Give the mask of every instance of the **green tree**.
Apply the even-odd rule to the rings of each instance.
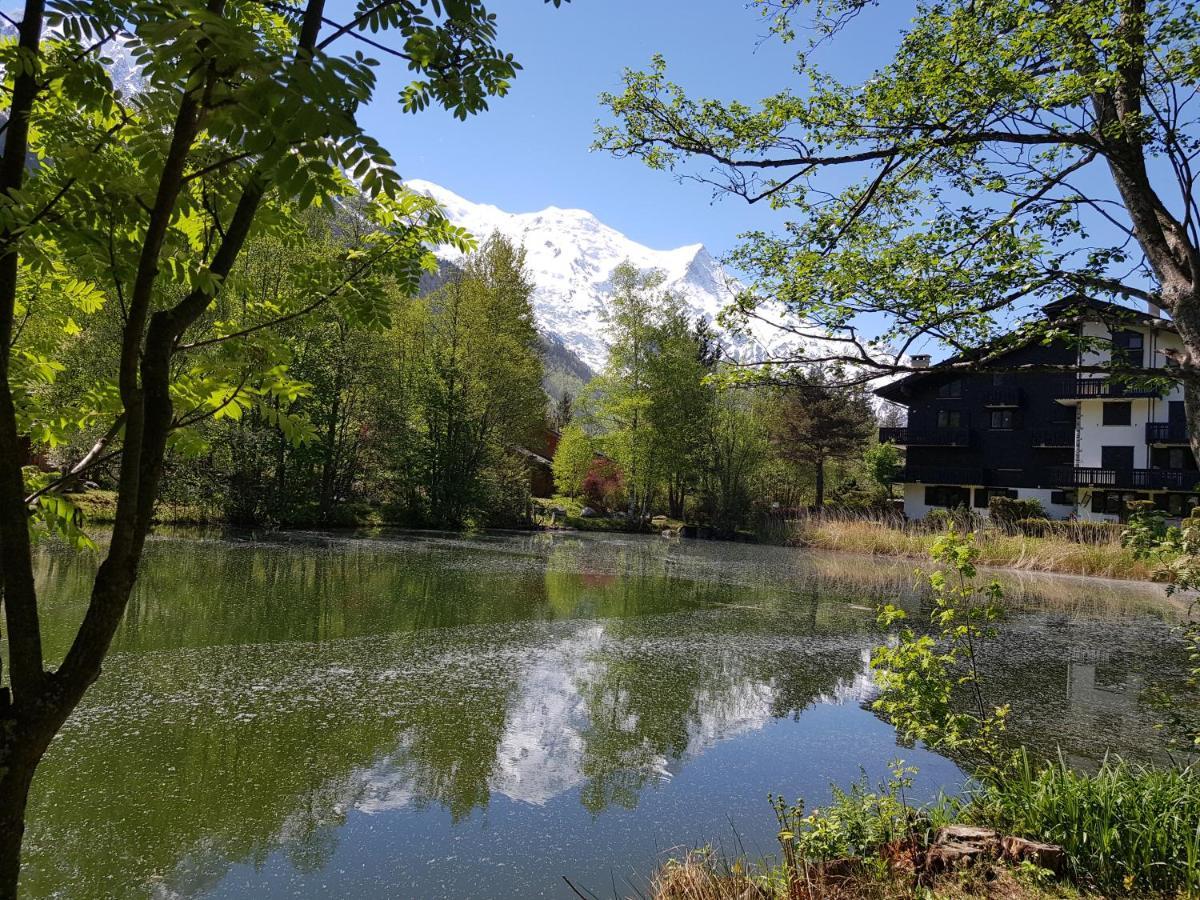
[[[462,276],[425,300],[424,352],[419,361],[416,388],[425,438],[424,466],[426,497],[433,522],[459,527],[471,512],[483,508],[483,474],[515,446],[529,439],[545,423],[546,397],[541,387],[543,372],[531,300],[534,287],[525,269],[525,252],[495,234],[464,265]]]
[[[582,426],[573,423],[567,425],[562,431],[553,460],[554,481],[558,491],[572,497],[576,497],[580,494],[583,480],[587,475],[595,455],[595,441]]]
[[[661,288],[666,276],[660,271],[642,272],[626,260],[612,274],[613,291],[606,317],[611,339],[608,361],[604,370],[589,386],[592,414],[601,431],[604,449],[623,469],[630,511],[638,516],[648,512],[659,478],[655,452],[655,435],[649,413],[653,400],[651,375],[654,357],[659,348],[659,327],[664,318],[680,308],[678,299]]]
[[[703,318],[691,325],[681,309],[669,309],[651,331],[654,350],[648,362],[647,387],[650,401],[646,409],[646,419],[654,434],[653,450],[655,467],[665,484],[669,514],[676,519],[683,518],[687,497],[697,486],[703,471],[705,443],[709,433],[715,390],[706,378],[714,371],[720,348]]]
[[[27,795],[35,770],[52,738],[96,678],[127,604],[158,497],[167,446],[194,443],[198,422],[293,398],[299,386],[286,374],[287,350],[271,329],[333,302],[362,324],[378,320],[386,307],[383,291],[356,291],[361,275],[384,265],[404,290],[415,291],[420,270],[433,266],[430,242],[467,243],[427,199],[403,192],[386,151],[359,126],[356,114],[375,92],[375,61],[358,52],[338,55],[343,43],[373,33],[370,43],[393,52],[378,38],[397,35],[412,76],[400,94],[406,110],[442,105],[461,118],[486,108],[488,96],[505,93],[517,63],[495,47],[496,21],[478,0],[445,5],[431,0],[364,2],[333,23],[322,0],[268,5],[230,0],[74,4],[25,0],[15,40],[2,44],[5,120],[0,171],[0,556],[7,643],[8,686],[0,697],[0,897],[16,896]],[[115,520],[85,615],[65,658],[54,668],[45,657],[32,563],[30,508],[60,534],[82,543],[76,514],[59,490],[114,452],[120,454]],[[290,238],[303,231],[296,214],[315,205],[329,206],[351,189],[344,170],[360,181],[372,224],[369,241],[335,261],[296,259],[309,287],[282,308],[242,289],[242,251],[256,232]],[[46,406],[47,386],[64,368],[58,356],[107,302],[121,308],[104,374],[63,408]],[[25,443],[64,444],[79,428],[96,429],[97,441],[55,482],[22,469]],[[115,88],[100,56],[108,46],[129,53],[139,69],[140,85],[133,101]],[[275,413],[280,427],[294,428],[284,413]]]
[[[878,5],[866,0],[758,0],[780,38],[813,37],[797,58],[796,79],[803,88],[786,87],[757,103],[700,99],[670,81],[661,56],[645,71],[626,72],[623,92],[602,98],[616,121],[598,131],[597,145],[618,155],[639,157],[656,169],[677,170],[691,162],[704,167],[702,179],[733,195],[786,210],[789,224],[781,234],[752,233],[732,258],[754,281],[733,312],[753,316],[760,298],[779,299],[801,320],[838,339],[807,349],[805,361],[846,364],[861,376],[910,370],[900,353],[930,337],[955,351],[969,351],[1004,333],[999,350],[1024,337],[1069,336],[1070,321],[1046,322],[1032,311],[1046,300],[1084,294],[1143,300],[1159,305],[1174,318],[1185,348],[1166,376],[1183,381],[1193,449],[1200,453],[1200,201],[1196,183],[1200,130],[1194,98],[1199,82],[1200,7],[1188,0],[915,0],[912,24],[901,34],[893,60],[845,83],[820,66],[824,53],[844,59],[847,23]],[[993,357],[968,353],[957,366],[987,366]]]
[[[893,497],[893,484],[904,469],[904,459],[896,445],[889,441],[871,445],[863,452],[863,463],[867,473],[875,483],[885,490],[889,499]]]
[[[721,392],[716,399],[707,437],[707,454],[703,485],[704,505],[712,523],[722,530],[731,531],[741,524],[750,505],[752,488],[761,467],[768,457],[768,436],[753,395],[746,391],[732,389]]]
[[[826,466],[830,461],[843,461],[861,453],[875,427],[869,402],[861,389],[839,387],[821,369],[798,373],[786,387],[780,389],[772,430],[772,440],[779,454],[792,462],[813,469],[815,484],[815,507],[819,512],[824,506]]]

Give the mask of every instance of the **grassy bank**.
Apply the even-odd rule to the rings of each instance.
[[[779,860],[756,862],[700,850],[667,862],[653,877],[651,895],[656,900],[794,900],[800,898],[877,898],[881,900],[970,897],[1033,900],[1044,898],[1187,898],[1200,896],[1200,772],[1194,768],[1162,769],[1109,760],[1096,773],[1078,773],[1061,762],[1037,765],[1021,754],[1011,768],[963,801],[947,800],[920,809],[907,806],[893,786],[881,786],[879,794],[859,789],[836,793],[832,805],[781,823]],[[935,838],[944,827],[956,825],[992,829],[994,836],[1011,835],[1056,848],[1053,870],[1046,858],[1031,854],[1024,859],[1001,848],[956,865],[936,864],[941,858]]]
[[[990,527],[980,527],[975,532],[981,565],[1040,572],[1049,572],[1109,578],[1147,580],[1153,577],[1155,567],[1153,563],[1135,558],[1131,551],[1122,546],[1117,535],[1097,535],[1093,532],[1080,530],[1079,539],[1073,539],[1068,528],[1060,535],[1042,537],[1008,532]],[[820,517],[811,517],[772,525],[766,537],[772,541],[801,547],[887,556],[927,558],[931,532],[919,523],[888,522],[830,514]]]

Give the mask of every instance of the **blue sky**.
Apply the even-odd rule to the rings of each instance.
[[[403,177],[432,180],[470,199],[518,212],[553,206],[585,208],[633,239],[660,249],[703,241],[716,255],[728,251],[744,229],[779,227],[782,215],[732,198],[713,203],[710,188],[691,182],[679,183],[669,174],[651,171],[636,160],[620,160],[589,150],[595,120],[603,115],[596,98],[603,90],[617,90],[623,67],[645,67],[655,51],[667,56],[672,77],[695,94],[752,101],[794,82],[792,67],[796,48],[765,37],[767,28],[758,11],[737,0],[576,0],[558,9],[537,0],[494,0],[492,7],[500,22],[502,47],[512,51],[524,67],[508,96],[493,101],[491,110],[463,123],[437,110],[411,116],[400,111],[395,98],[406,74],[397,60],[387,60],[381,71],[381,89],[363,121],[393,154]],[[837,46],[841,59],[824,60],[844,75],[859,75],[890,58],[899,29],[909,16],[907,0],[891,0],[864,20],[870,25],[840,36]]]

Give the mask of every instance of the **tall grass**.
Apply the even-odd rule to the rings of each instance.
[[[974,815],[1005,831],[1064,847],[1079,878],[1107,892],[1182,892],[1189,897],[1200,893],[1200,771],[1194,767],[1152,768],[1108,758],[1096,773],[1074,772],[1063,760],[1040,767],[1023,752],[1014,767],[984,788],[974,804]]]
[[[1058,533],[1048,536],[1033,536],[977,522],[964,523],[975,530],[981,565],[1109,578],[1148,580],[1154,576],[1154,564],[1135,558],[1130,550],[1121,545],[1118,535],[1098,532],[1092,523],[1063,523]],[[899,517],[874,517],[842,512],[827,512],[787,520],[769,518],[761,524],[759,535],[761,541],[820,549],[899,557],[927,557],[930,537],[944,529],[944,522],[932,526],[922,522],[908,522]]]

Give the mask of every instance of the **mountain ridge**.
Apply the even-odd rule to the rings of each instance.
[[[496,232],[525,247],[527,267],[535,283],[534,311],[540,330],[553,337],[595,371],[603,368],[608,353],[605,316],[612,289],[611,272],[626,259],[642,270],[658,269],[666,276],[664,287],[679,297],[691,318],[701,317],[714,326],[717,315],[732,302],[740,285],[723,269],[701,242],[667,250],[656,250],[631,239],[583,209],[551,206],[535,212],[511,213],[491,204],[475,203],[435,183],[419,179],[407,181],[408,188],[435,198],[453,223],[467,229],[481,240]],[[729,355],[742,361],[761,361],[775,352],[780,336],[766,326],[738,335],[719,328]],[[438,255],[454,265],[461,260],[462,253],[445,247]]]

